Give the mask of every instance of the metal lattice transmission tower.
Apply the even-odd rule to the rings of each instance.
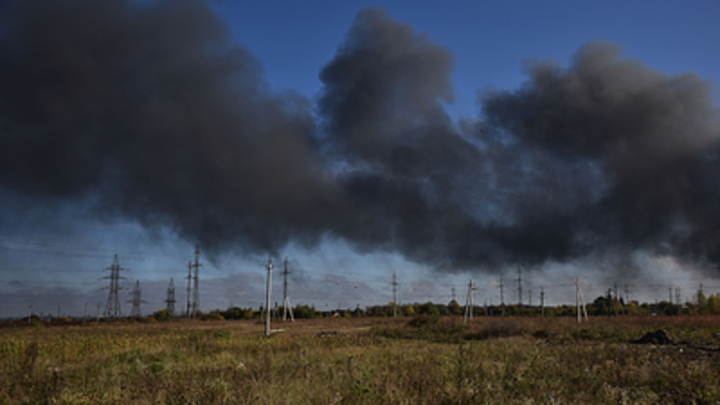
[[[166,311],[172,316],[174,316],[176,299],[175,298],[175,289],[174,285],[173,278],[171,278],[167,291],[167,297],[165,301],[167,306],[166,307]]]
[[[522,268],[518,267],[518,276],[517,280],[518,286],[518,306],[519,314],[522,315],[523,308],[522,291]]]
[[[197,317],[200,310],[199,282],[199,268],[203,266],[199,262],[199,257],[200,253],[199,249],[199,245],[196,245],[195,256],[195,261],[192,267],[194,268],[193,285],[193,294],[192,311],[193,317]]]
[[[392,286],[393,288],[393,316],[397,318],[397,289],[398,285],[396,271],[395,269],[393,272]]]
[[[288,285],[287,278],[290,273],[289,268],[289,263],[286,255],[284,262],[283,277],[284,277],[283,282],[283,293],[284,297],[283,302],[283,315],[282,320],[286,322],[288,312],[290,313],[290,317],[292,322],[294,322],[294,316],[290,302],[288,292]]]
[[[132,303],[133,307],[132,306],[131,317],[139,318],[142,316],[141,305],[144,301],[141,298],[141,288],[138,280],[136,280],[136,284],[133,290],[132,295],[132,300],[128,301]]]
[[[192,311],[191,313],[192,305],[192,292],[191,288],[192,278],[192,262],[188,262],[188,276],[185,278],[189,281],[187,281],[187,301],[186,316],[189,318],[193,317],[192,316]]]
[[[500,297],[502,314],[503,318],[505,315],[505,311],[504,292],[504,286],[503,277],[501,274],[500,279],[499,285],[500,293]]]
[[[120,280],[125,278],[120,276],[120,271],[126,270],[119,266],[119,260],[116,253],[112,264],[109,268],[103,269],[106,271],[110,271],[110,275],[103,277],[102,279],[110,279],[110,284],[102,289],[109,289],[109,293],[105,309],[104,316],[109,317],[121,317],[121,306],[118,291],[123,288],[119,284]]]
[[[618,290],[618,286],[617,282],[614,282],[613,287],[615,299],[612,302],[615,316],[618,316],[620,302],[619,301]]]

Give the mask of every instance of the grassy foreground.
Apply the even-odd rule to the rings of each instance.
[[[221,403],[296,404],[474,404],[525,403],[556,404],[585,403],[667,404],[720,403],[720,317],[646,318],[598,319],[579,325],[572,320],[504,319],[477,320],[468,328],[455,318],[316,320],[281,324],[285,331],[265,339],[257,322],[174,322],[162,324],[118,324],[63,327],[0,329],[0,403],[56,403],[79,404],[114,403],[217,404]],[[634,344],[630,342],[662,327],[673,340],[671,344]]]

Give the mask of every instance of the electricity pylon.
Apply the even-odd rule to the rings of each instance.
[[[500,297],[502,313],[502,317],[506,316],[505,315],[505,311],[504,292],[504,286],[503,277],[501,273],[500,278],[499,286],[500,292]]]
[[[287,278],[290,273],[289,269],[289,265],[287,255],[284,261],[284,267],[283,274],[284,278],[283,287],[284,294],[283,307],[283,321],[286,321],[288,312],[289,311],[292,323],[294,321],[294,317],[289,299],[288,290],[288,285]]]
[[[392,286],[393,288],[393,316],[397,318],[397,288],[398,284],[397,280],[396,271],[395,269],[393,272]]]
[[[176,301],[175,298],[175,289],[174,285],[173,278],[171,278],[167,291],[167,297],[165,301],[167,305],[166,307],[166,311],[172,316],[174,316],[175,306]]]
[[[187,285],[187,304],[186,315],[189,319],[192,318],[192,311],[191,313],[192,301],[191,283],[192,281],[192,262],[188,262],[188,276],[185,278],[188,280]]]
[[[141,289],[138,279],[132,293],[132,300],[128,301],[132,303],[133,305],[130,317],[140,318],[142,316],[141,307],[141,303],[146,302],[141,299]]]
[[[119,281],[126,278],[119,276],[121,270],[126,270],[120,267],[117,254],[116,253],[112,264],[109,268],[103,269],[106,271],[110,270],[110,275],[102,278],[103,279],[110,279],[110,284],[102,289],[109,289],[109,293],[104,314],[107,317],[121,317],[121,306],[118,291],[123,288],[119,286]]]
[[[193,285],[193,296],[192,309],[193,317],[197,317],[200,311],[199,280],[199,267],[203,267],[199,262],[199,256],[200,254],[199,249],[199,245],[196,245],[195,256],[195,263],[191,266],[194,268]]]

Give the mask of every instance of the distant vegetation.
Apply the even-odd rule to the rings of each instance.
[[[586,306],[587,316],[668,316],[691,315],[720,315],[720,297],[716,295],[706,296],[702,291],[698,291],[693,302],[677,304],[666,301],[651,303],[626,302],[611,295],[600,296]],[[395,305],[391,302],[386,305],[379,305],[362,308],[321,311],[310,305],[296,305],[292,310],[295,319],[317,319],[335,317],[349,318],[370,317],[392,317],[396,312],[399,317],[413,317],[419,315],[438,317],[464,314],[465,308],[455,301],[451,301],[447,305],[430,302]],[[546,307],[511,304],[504,305],[478,306],[473,307],[473,317],[503,317],[572,317],[577,315],[577,308],[573,305],[546,306]],[[225,310],[217,310],[199,315],[202,320],[244,320],[263,319],[265,312],[262,308],[258,310],[250,308],[231,307]],[[36,323],[70,325],[83,323],[82,319],[65,317],[40,319],[37,315],[33,315],[30,323],[27,317],[17,320],[0,322],[0,326],[25,325]],[[182,316],[174,316],[165,310],[160,310],[146,317],[133,320],[143,322],[166,322]],[[279,319],[284,311],[281,305],[271,311],[273,317]],[[103,323],[112,320],[101,318]],[[123,319],[133,321],[130,317]]]
[[[665,301],[650,303],[625,302],[610,295],[600,296],[585,306],[589,316],[630,316],[657,315],[666,316],[689,315],[709,315],[720,314],[720,298],[716,295],[705,296],[701,290],[695,295],[696,299],[694,303],[676,304]],[[369,306],[364,309],[343,309],[331,311],[319,311],[314,306],[298,305],[293,308],[294,318],[299,319],[316,319],[330,317],[392,317],[396,312],[398,316],[409,317],[420,315],[440,316],[463,315],[466,309],[454,300],[445,305],[431,302],[393,305],[392,301],[386,305]],[[503,306],[498,305],[488,306],[473,306],[473,316],[510,317],[567,317],[576,316],[577,308],[573,305],[546,306],[546,307],[511,304]],[[254,309],[233,307],[223,311],[213,311],[224,319],[234,320],[260,319],[265,313]],[[282,306],[272,311],[274,317],[279,317],[283,310]],[[164,314],[158,318],[157,312],[154,316],[160,320],[164,320]]]

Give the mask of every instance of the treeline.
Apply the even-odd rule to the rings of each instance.
[[[617,298],[610,295],[600,296],[585,306],[588,316],[622,316],[663,315],[667,316],[686,315],[701,315],[720,314],[720,297],[716,295],[705,296],[701,291],[695,295],[696,301],[677,304],[666,301],[651,303],[626,302],[621,298]],[[316,309],[314,305],[297,305],[291,309],[295,319],[314,319],[334,317],[352,318],[357,317],[389,317],[396,316],[409,317],[424,315],[439,317],[452,315],[461,316],[465,314],[466,308],[455,301],[451,301],[447,304],[428,302],[395,305],[392,301],[386,305],[369,306],[365,308],[345,309],[323,311]],[[576,316],[577,310],[576,305],[540,306],[508,304],[504,305],[476,306],[472,307],[472,316],[511,317],[561,317]],[[201,315],[202,320],[241,320],[264,319],[265,309],[258,310],[251,308],[232,307],[225,310],[218,310]],[[160,310],[151,316],[158,321],[165,321],[174,318],[164,310]],[[278,319],[282,317],[284,309],[281,305],[271,310],[271,317]]]

